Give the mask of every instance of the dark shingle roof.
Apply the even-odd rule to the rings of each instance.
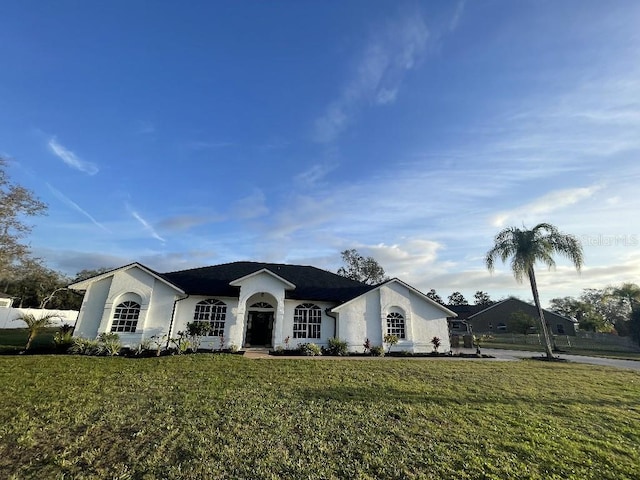
[[[473,315],[489,307],[491,305],[446,305],[446,307],[457,314],[457,320],[464,320]]]
[[[160,274],[159,275],[191,295],[230,296],[238,296],[239,288],[229,285],[230,282],[264,269],[296,285],[295,289],[286,291],[286,298],[304,300],[330,301],[341,303],[356,297],[376,287],[370,286],[312,266],[307,266],[252,262],[234,262],[225,264]]]

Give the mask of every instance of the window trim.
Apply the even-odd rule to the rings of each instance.
[[[136,301],[130,300],[126,300],[116,305],[112,318],[110,332],[119,333],[136,333],[137,328],[141,312],[141,304]],[[120,317],[124,315],[124,319]]]
[[[209,337],[217,337],[224,336],[226,324],[227,308],[227,304],[219,299],[213,298],[209,298],[197,302],[194,308],[193,320],[194,322],[209,323],[209,329],[204,336]]]
[[[395,335],[400,340],[405,340],[407,337],[406,330],[407,332],[407,326],[406,317],[401,313],[397,311],[392,311],[387,314],[386,319],[386,325],[387,335]]]
[[[321,339],[322,309],[317,305],[313,303],[306,303],[295,306],[293,318],[293,339]]]

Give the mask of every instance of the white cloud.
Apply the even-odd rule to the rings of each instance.
[[[386,105],[394,102],[398,94],[406,72],[414,68],[423,56],[426,50],[429,33],[420,12],[413,11],[398,20],[380,28],[370,39],[356,63],[351,77],[345,84],[339,97],[328,105],[324,113],[315,121],[314,138],[317,142],[326,143],[334,141],[348,126],[360,110],[371,104],[378,105]]]
[[[512,210],[498,213],[492,220],[492,225],[496,227],[503,227],[507,222],[516,223],[529,219],[540,219],[554,211],[573,205],[585,199],[592,197],[594,193],[603,188],[598,185],[588,187],[567,189],[552,191],[544,195],[529,203]]]
[[[159,235],[151,225],[147,221],[128,205],[127,206],[130,213],[144,228],[152,237],[162,242],[165,242],[165,239]]]
[[[298,174],[294,177],[294,181],[305,187],[313,186],[319,183],[329,173],[337,168],[337,163],[321,163],[319,164],[315,164],[306,170]]]
[[[99,169],[96,164],[80,159],[76,154],[58,143],[56,137],[51,137],[48,143],[49,149],[65,163],[70,167],[93,176],[98,173]]]
[[[111,233],[109,229],[105,227],[102,223],[98,222],[95,218],[73,201],[61,192],[48,183],[45,183],[49,189],[54,195],[58,199],[68,206],[79,212],[90,220],[94,224],[103,230],[107,232]]]

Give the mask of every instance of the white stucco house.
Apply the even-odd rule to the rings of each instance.
[[[362,351],[364,341],[368,338],[373,345],[382,345],[386,333],[398,335],[399,342],[395,349],[418,353],[433,351],[431,340],[435,335],[442,340],[440,351],[450,350],[447,318],[456,314],[433,301],[416,289],[398,279],[392,279],[375,286],[368,285],[310,266],[249,262],[234,262],[225,264],[166,273],[158,273],[139,263],[133,263],[73,284],[68,288],[85,293],[74,335],[92,339],[102,332],[117,332],[125,345],[133,346],[152,336],[175,336],[194,320],[210,323],[209,335],[204,338],[203,347],[216,347],[222,341],[225,347],[233,345],[244,348],[285,346],[285,338],[291,348],[310,341],[324,346],[330,337],[337,337],[347,342],[351,351]]]

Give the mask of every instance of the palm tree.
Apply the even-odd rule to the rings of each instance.
[[[632,283],[624,283],[619,287],[612,287],[608,289],[607,297],[618,299],[622,303],[627,303],[631,311],[632,310],[640,306],[640,286]]]
[[[581,243],[575,237],[559,232],[555,226],[545,223],[540,223],[530,230],[509,227],[496,234],[494,247],[486,255],[485,262],[488,270],[493,272],[496,258],[501,259],[503,263],[511,258],[511,269],[517,281],[521,283],[526,275],[529,280],[545,341],[545,347],[547,358],[552,360],[553,356],[550,338],[542,307],[540,303],[534,268],[538,261],[551,268],[556,265],[552,255],[557,254],[567,257],[579,272],[583,263],[583,253]]]
[[[22,321],[26,323],[29,334],[28,340],[25,349],[25,351],[29,350],[33,341],[41,329],[49,327],[53,325],[53,318],[59,318],[59,315],[52,313],[44,315],[37,319],[33,313],[22,313],[13,321]]]

